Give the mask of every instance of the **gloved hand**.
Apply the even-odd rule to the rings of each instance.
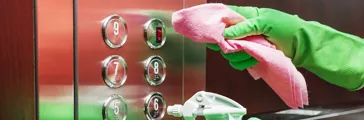
[[[291,15],[277,10],[266,8],[248,7],[228,6],[232,9],[248,19],[235,25],[225,29],[224,34],[225,38],[230,39],[239,39],[253,35],[263,35],[271,42],[276,45],[277,49],[283,51],[286,56],[292,59],[293,63],[298,67],[302,67],[312,72],[330,83],[343,87],[350,90],[356,90],[362,88],[364,79],[364,40],[359,37],[341,32],[320,23],[312,21],[306,21],[300,18],[296,15]],[[235,58],[237,58],[242,55],[236,54]],[[212,48],[212,44],[207,47]]]

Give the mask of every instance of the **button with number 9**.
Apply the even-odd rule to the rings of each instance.
[[[127,38],[127,26],[125,20],[120,16],[115,14],[110,16],[109,16],[102,21],[102,36],[104,41],[108,47],[113,48],[118,48],[122,47],[125,43]]]

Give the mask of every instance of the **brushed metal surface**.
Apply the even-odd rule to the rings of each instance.
[[[120,1],[114,0],[101,1],[77,0],[77,31],[75,31],[78,39],[73,40],[73,15],[72,0],[63,1],[57,0],[37,0],[38,19],[37,23],[38,30],[38,45],[39,53],[38,57],[39,79],[39,112],[40,120],[57,119],[72,119],[76,115],[81,120],[98,120],[102,119],[102,107],[108,98],[116,94],[121,95],[126,101],[128,108],[128,119],[147,119],[144,115],[144,103],[145,99],[150,93],[157,92],[161,93],[166,101],[166,106],[170,105],[183,103],[183,97],[189,98],[196,92],[200,90],[205,90],[205,47],[201,44],[194,43],[186,38],[174,32],[171,23],[171,13],[181,9],[185,6],[191,6],[195,4],[200,4],[206,2],[201,0],[197,1],[187,0],[174,1],[166,0],[159,1],[153,0]],[[128,37],[125,43],[119,48],[111,48],[104,43],[102,33],[102,21],[109,16],[115,14],[119,15],[124,19],[127,26]],[[119,88],[109,88],[104,82],[102,76],[102,61],[111,55],[118,55],[124,58],[128,67],[126,72],[128,76],[125,83]],[[144,24],[154,17],[163,21],[166,29],[166,41],[162,47],[158,49],[150,49],[144,39]],[[161,56],[166,64],[166,77],[162,84],[157,86],[151,86],[145,80],[144,75],[144,63],[149,57],[156,55]],[[78,86],[74,86],[73,77],[74,67],[78,67],[77,74]],[[74,100],[78,100],[77,111],[74,115]],[[76,65],[73,64],[74,60],[73,56],[74,52],[78,55]],[[166,114],[163,119],[176,119]],[[79,95],[74,98],[74,87],[75,87]],[[75,41],[77,44],[76,50],[73,47]]]
[[[73,94],[73,45],[73,17],[72,0],[36,0],[37,8],[37,22],[36,24],[38,29],[37,33],[38,39],[37,38],[38,56],[38,78],[39,112],[39,120],[72,120],[74,115],[73,110],[73,101],[74,103]]]
[[[199,90],[204,90],[205,67],[205,47],[197,44],[185,42],[184,37],[175,33],[171,25],[171,16],[172,12],[182,9],[185,4],[183,0],[125,0],[78,0],[77,8],[78,48],[76,51],[78,55],[78,60],[77,64],[78,70],[78,80],[79,84],[78,88],[78,118],[81,120],[98,120],[102,119],[102,105],[108,97],[114,94],[121,95],[126,101],[128,105],[128,120],[137,120],[146,119],[144,112],[144,99],[149,93],[156,92],[160,92],[166,101],[166,105],[179,104],[183,102],[183,95],[189,93],[190,97],[193,93],[190,93]],[[128,37],[124,45],[117,49],[109,48],[103,41],[101,34],[102,19],[114,14],[120,15],[125,20],[127,27]],[[102,80],[101,71],[101,61],[112,55],[119,55],[124,58],[128,66],[127,73],[127,78],[125,84],[119,88],[114,89],[106,86]],[[144,24],[154,17],[163,21],[166,27],[167,35],[165,44],[159,49],[154,50],[148,47],[144,39]],[[150,86],[144,79],[144,61],[154,55],[158,55],[162,57],[166,64],[166,77],[162,84],[157,86]],[[163,119],[177,119],[166,114]],[[196,3],[191,0],[189,4]]]

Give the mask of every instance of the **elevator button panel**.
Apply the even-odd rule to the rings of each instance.
[[[144,112],[148,120],[160,120],[164,117],[166,106],[166,102],[162,94],[158,92],[152,92],[154,93],[150,93],[145,99],[144,104]]]
[[[118,48],[122,47],[125,43],[127,39],[127,27],[126,23],[122,17],[116,14],[114,15],[109,16],[102,21],[102,36],[104,40],[105,43],[111,48]]]
[[[127,78],[127,65],[124,59],[120,56],[116,55],[112,55],[105,59],[102,64],[102,75],[104,82],[108,87],[113,88],[118,88],[122,86],[125,82]]]
[[[127,114],[128,113],[127,109],[128,106],[126,102],[122,96],[115,94],[111,96],[104,102],[102,111],[103,115],[103,120],[126,120]]]
[[[165,44],[166,40],[166,31],[164,23],[159,19],[154,18],[154,19],[149,20],[144,26],[144,37],[147,44],[151,49],[158,49],[162,47]]]
[[[162,84],[165,79],[166,75],[166,65],[162,57],[158,56],[151,56],[146,60],[144,64],[145,64],[144,76],[147,83],[152,86],[157,86],[161,84]]]

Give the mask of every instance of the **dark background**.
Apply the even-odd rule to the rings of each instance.
[[[246,70],[240,71],[233,69],[225,59],[219,53],[208,49],[207,52],[207,90],[221,94],[235,100],[248,109],[248,114],[252,114],[280,110],[288,108],[283,102],[263,80],[253,80]],[[273,8],[288,13],[297,15],[306,20],[318,21],[319,22],[330,26],[338,30],[359,36],[363,38],[364,36],[364,0],[208,0],[208,2],[229,4],[232,5],[251,6]],[[362,99],[359,97],[364,95],[357,92],[350,92],[342,88],[337,87],[326,82],[315,75],[303,69],[299,69],[305,77],[308,87],[310,106],[321,106],[344,103],[350,103]]]

